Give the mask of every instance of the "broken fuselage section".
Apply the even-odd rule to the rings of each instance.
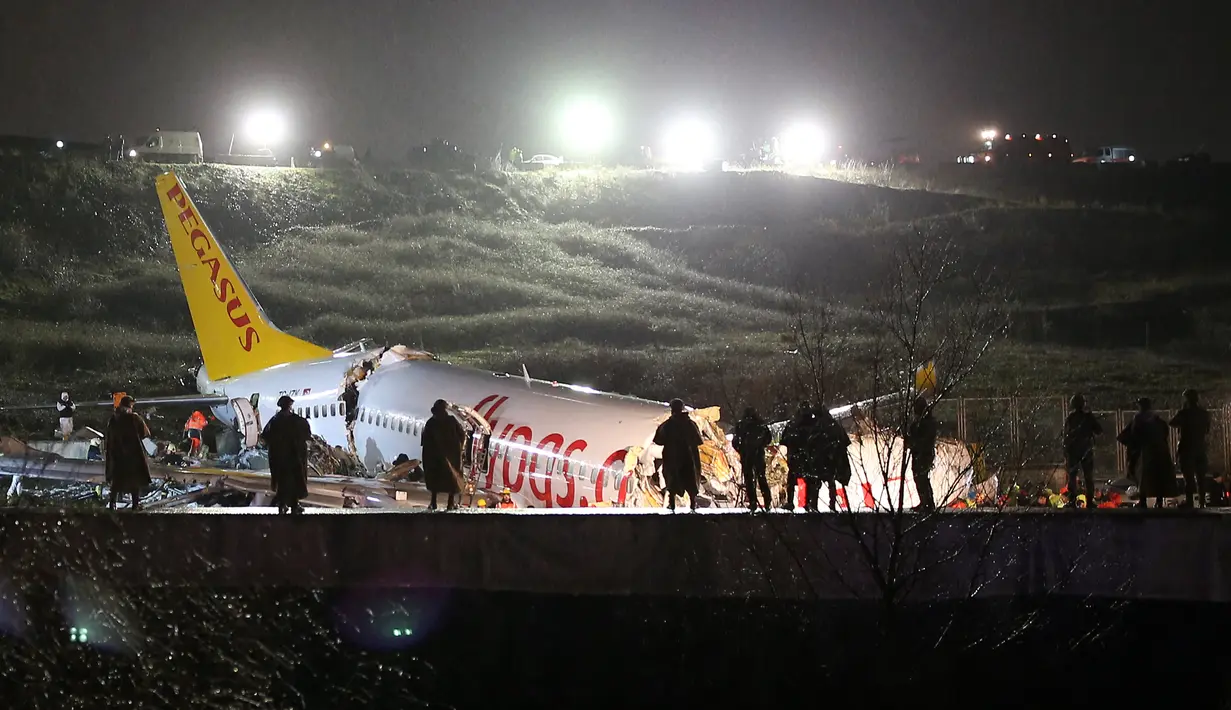
[[[661,448],[651,443],[657,427],[670,413],[665,403],[603,392],[586,387],[461,367],[440,361],[429,353],[401,346],[385,348],[362,342],[336,350],[330,358],[281,365],[219,382],[210,381],[203,366],[197,373],[198,389],[204,394],[221,394],[251,402],[259,424],[275,414],[277,399],[285,393],[295,400],[293,407],[328,444],[352,449],[370,475],[389,470],[398,458],[420,459],[422,431],[436,399],[445,399],[471,438],[465,454],[465,471],[476,490],[500,492],[507,487],[519,507],[583,507],[600,506],[655,507],[662,505],[660,468]],[[738,496],[739,462],[717,422],[716,408],[691,412],[705,440],[702,449],[702,498],[711,505],[732,506]],[[358,382],[358,405],[350,430],[342,394],[349,378]],[[229,404],[214,408],[219,421],[242,427],[242,413]]]

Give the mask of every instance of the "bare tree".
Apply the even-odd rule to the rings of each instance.
[[[839,307],[824,292],[798,292],[788,325],[796,351],[795,382],[800,393],[823,401],[835,390],[834,373],[840,372],[873,398],[851,412],[850,480],[837,492],[835,515],[824,515],[825,525],[841,543],[820,548],[836,581],[856,598],[879,601],[879,626],[889,647],[901,646],[900,611],[910,602],[927,602],[942,587],[947,595],[970,599],[1001,582],[1004,559],[992,560],[992,551],[1003,548],[1004,515],[977,515],[959,520],[939,510],[974,487],[1001,508],[1014,502],[1001,495],[1002,473],[1017,479],[1032,448],[1018,437],[1004,435],[1012,426],[1012,404],[982,420],[978,437],[989,445],[974,449],[955,437],[938,437],[931,475],[937,510],[919,510],[909,442],[915,398],[921,397],[928,417],[972,380],[997,342],[1005,336],[1009,320],[1009,294],[993,273],[968,262],[949,233],[936,228],[912,230],[889,245],[878,289],[870,297],[866,329],[843,329],[835,316]],[[908,645],[936,643],[936,638],[915,639]],[[1018,632],[1024,620],[1014,619]]]

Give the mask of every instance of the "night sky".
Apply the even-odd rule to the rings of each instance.
[[[201,130],[208,152],[223,151],[250,111],[266,107],[286,113],[296,146],[328,139],[401,156],[409,146],[439,136],[483,155],[516,144],[526,152],[562,152],[553,118],[563,100],[579,93],[598,96],[618,108],[623,142],[632,146],[656,140],[665,121],[685,110],[714,117],[732,148],[774,132],[792,117],[814,117],[845,146],[874,152],[885,138],[905,136],[929,159],[946,159],[975,147],[979,128],[1068,133],[1077,147],[1126,142],[1148,157],[1164,158],[1203,147],[1222,159],[1231,154],[1231,114],[1227,97],[1231,44],[1206,3],[1095,0],[995,2],[882,0],[516,0],[272,0],[173,2],[9,0],[0,14],[0,133],[98,140],[110,132],[140,134],[155,128]]]

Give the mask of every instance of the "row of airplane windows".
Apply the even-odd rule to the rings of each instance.
[[[413,421],[405,417],[374,412],[365,408],[360,408],[359,412],[358,421],[417,436],[421,433],[423,423],[417,420]],[[345,417],[346,413],[346,405],[343,401],[326,405],[315,405],[296,408],[295,412],[307,419],[315,419],[340,416]]]

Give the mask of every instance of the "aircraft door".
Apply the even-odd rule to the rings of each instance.
[[[470,443],[463,451],[463,468],[466,479],[477,486],[479,478],[487,469],[491,429],[490,425],[484,417],[468,407],[452,404],[449,405],[450,413],[462,423]]]
[[[237,429],[242,438],[242,447],[246,449],[257,445],[261,431],[261,426],[258,413],[250,400],[237,398],[230,401],[237,418]]]

